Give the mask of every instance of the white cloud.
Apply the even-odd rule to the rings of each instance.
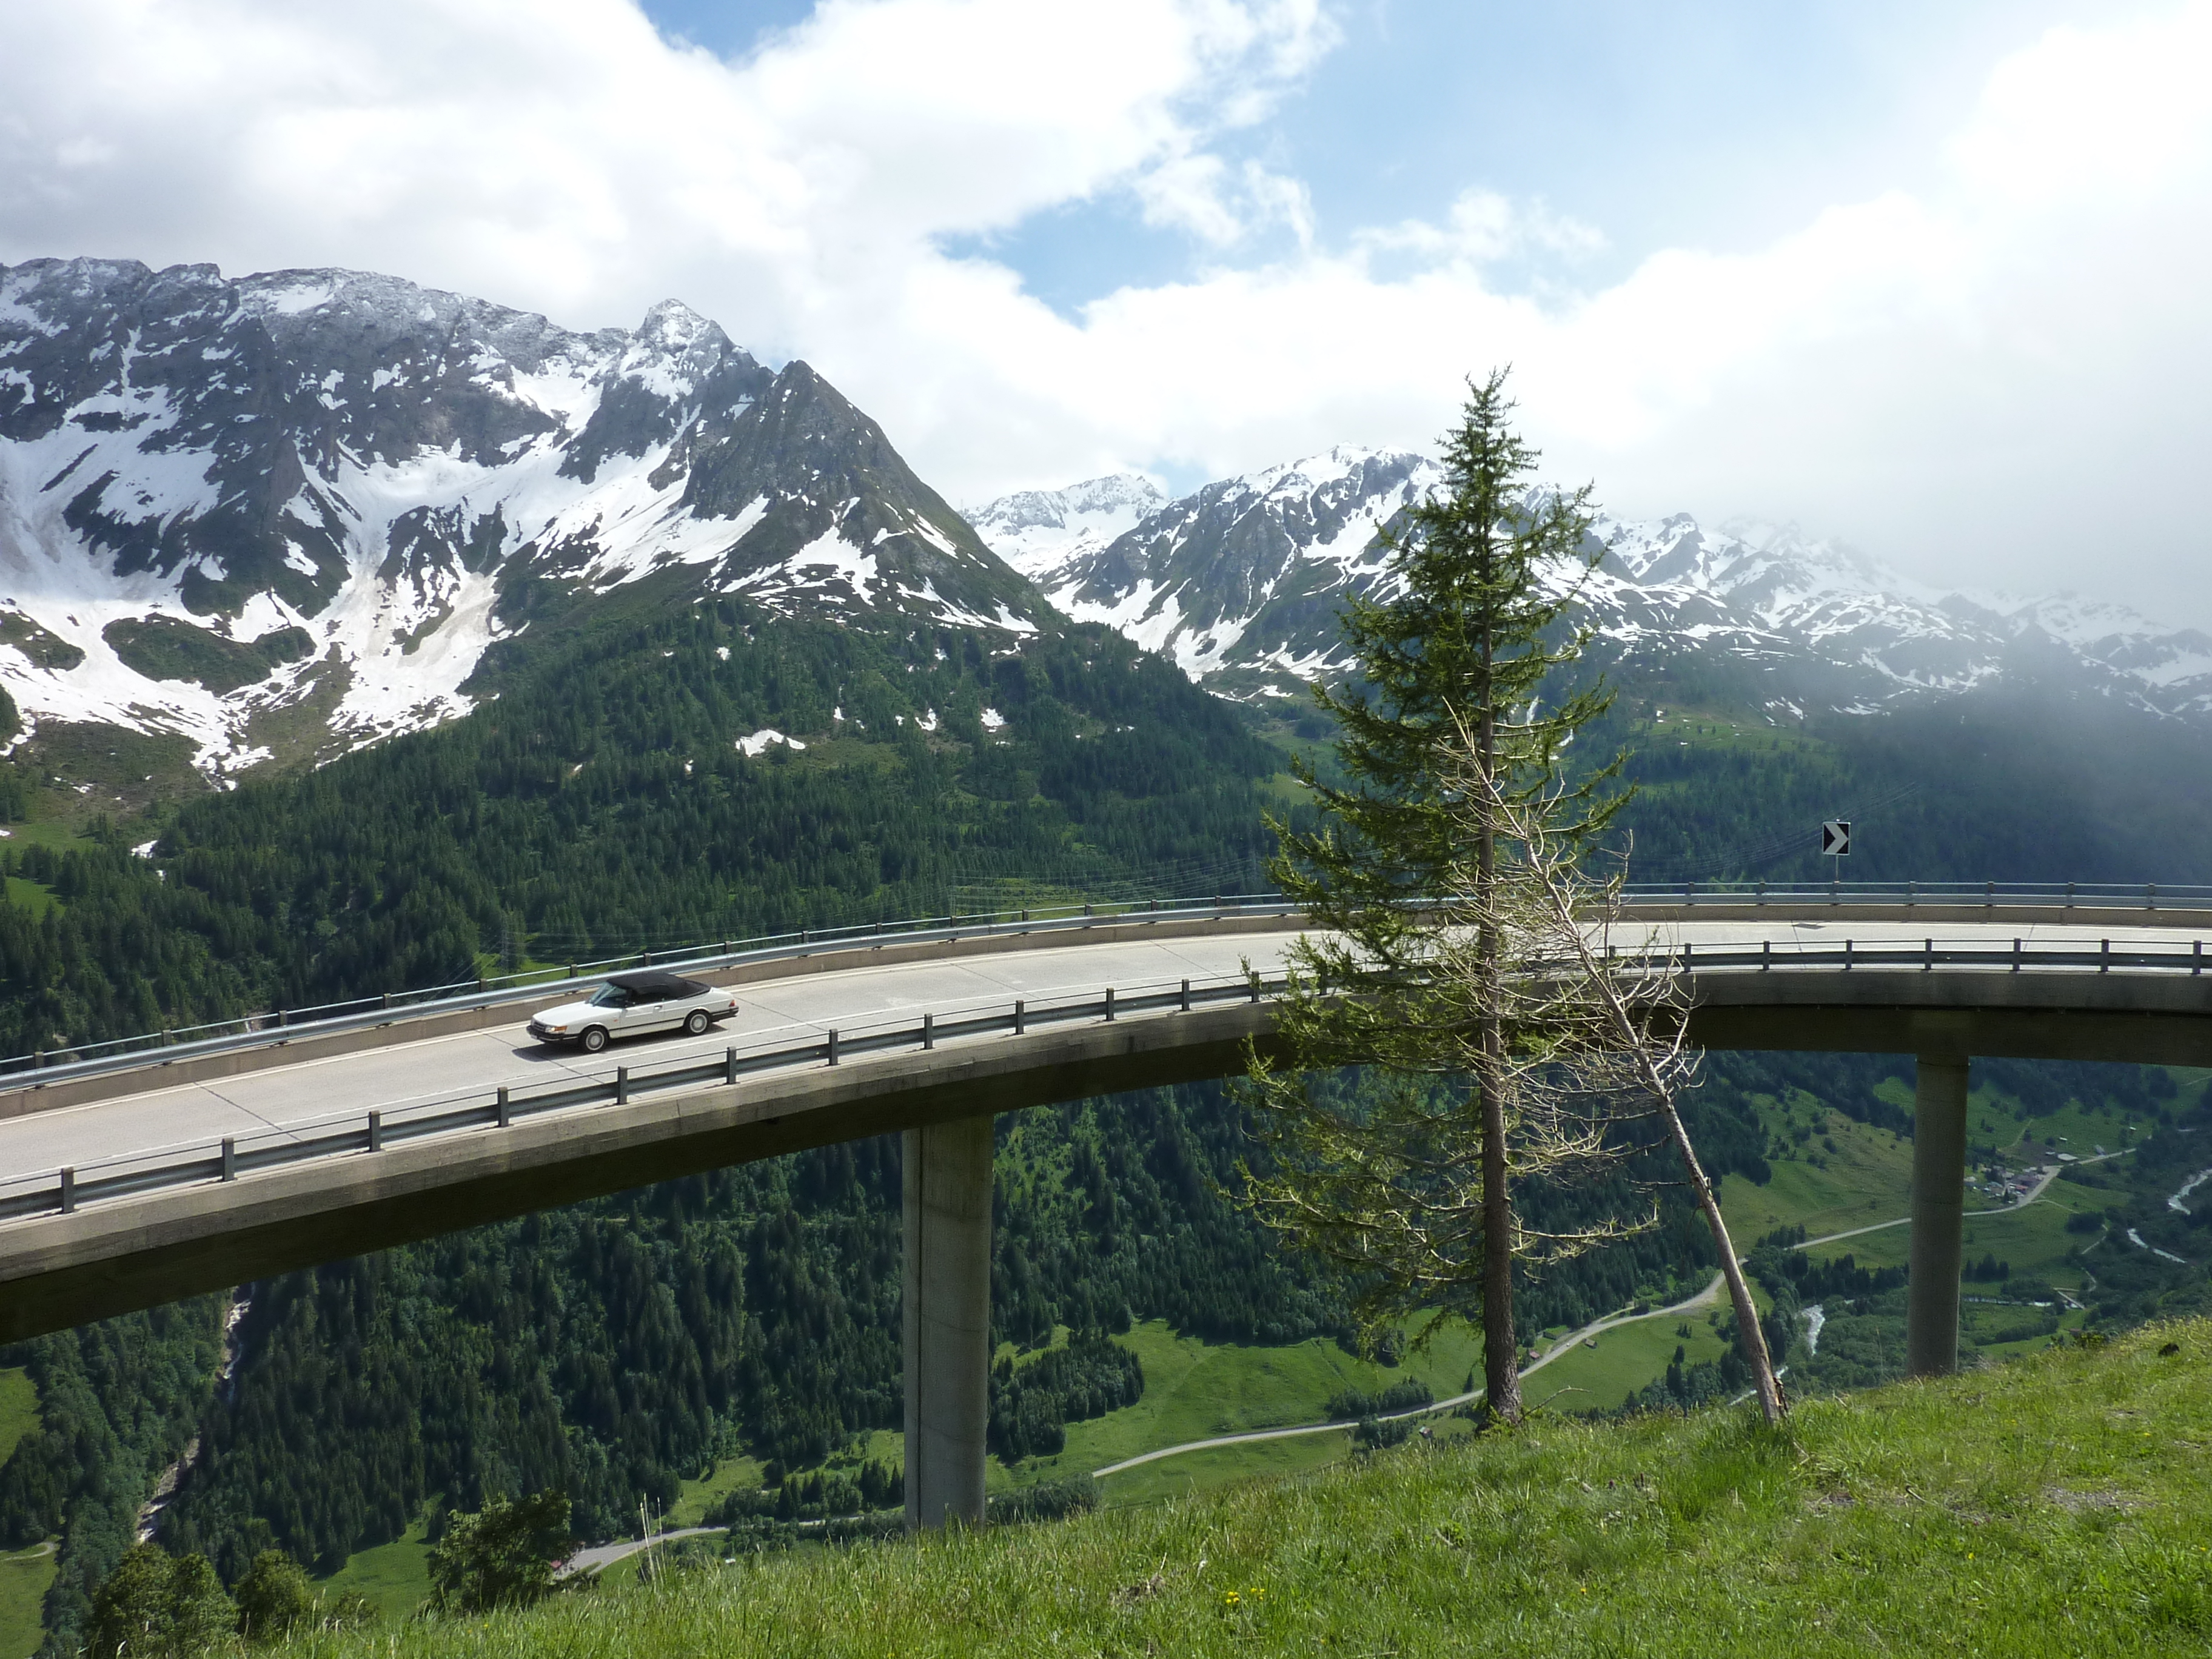
[[[1607,245],[1602,232],[1571,219],[1555,216],[1540,204],[1522,204],[1496,191],[1470,188],[1454,200],[1443,225],[1412,218],[1393,225],[1363,228],[1352,237],[1352,246],[1371,252],[1405,252],[1458,265],[1480,266],[1530,249],[1577,257],[1601,252]]]
[[[1315,229],[1310,193],[1301,181],[1273,173],[1249,158],[1233,169],[1218,154],[1200,152],[1179,155],[1152,167],[1134,181],[1133,189],[1147,224],[1186,231],[1218,250],[1244,242],[1256,232],[1280,224],[1291,233],[1302,251],[1311,249]]]
[[[1314,0],[828,0],[811,19],[737,66],[665,44],[623,0],[388,0],[376,7],[232,0],[82,0],[68,7],[0,9],[0,256],[102,252],[160,261],[210,258],[231,269],[337,263],[385,270],[588,321],[629,320],[655,297],[679,292],[761,349],[836,357],[840,316],[872,311],[935,264],[937,238],[1009,228],[1030,213],[1183,166],[1208,135],[1262,114],[1329,38]]]
[[[1663,251],[1602,289],[1508,291],[1498,261],[1556,255],[1570,275],[1597,230],[1472,189],[1440,218],[1321,233],[1301,181],[1234,155],[1224,137],[1277,112],[1335,38],[1318,0],[838,0],[737,64],[664,42],[623,0],[80,1],[0,12],[0,259],[87,252],[252,269],[324,264],[368,266],[541,310],[576,326],[633,322],[654,299],[680,295],[764,356],[805,355],[879,419],[923,471],[955,499],[1152,463],[1225,471],[1345,441],[1425,444],[1451,416],[1462,375],[1511,360],[1529,424],[1562,475],[1594,477],[1609,505],[1796,517],[1936,574],[2176,599],[2212,621],[2207,514],[2191,498],[2211,434],[2212,320],[2202,301],[2212,246],[2212,4],[2203,0],[2100,30],[2060,30],[1997,66],[1928,185],[1831,208],[1752,252]],[[1152,220],[1194,234],[1214,264],[1187,280],[1113,292],[1070,319],[1039,303],[1000,263],[945,252],[948,240],[1006,232],[1036,212],[1125,193]],[[1234,257],[1279,227],[1296,251],[1260,264]]]

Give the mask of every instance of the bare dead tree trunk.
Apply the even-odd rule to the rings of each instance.
[[[1533,920],[1538,930],[1552,936],[1601,1019],[1608,1040],[1626,1060],[1634,1082],[1652,1101],[1671,1139],[1715,1243],[1736,1317],[1741,1350],[1751,1370],[1765,1420],[1776,1425],[1786,1417],[1787,1407],[1752,1296],[1712,1187],[1681,1119],[1674,1097],[1683,1033],[1679,1018],[1672,1035],[1662,1035],[1652,1018],[1671,1006],[1678,1016],[1686,1012],[1668,978],[1651,976],[1647,947],[1644,966],[1622,972],[1591,943],[1577,908],[1590,890],[1577,880],[1570,862],[1558,854],[1538,812],[1504,801],[1492,787],[1492,805],[1526,856],[1543,915]],[[1598,926],[1608,937],[1616,913],[1615,892],[1607,890]]]
[[[1492,1413],[1507,1424],[1519,1424],[1522,1414],[1512,1291],[1513,1231],[1508,1189],[1507,1129],[1501,1079],[1504,1070],[1502,1051],[1494,1017],[1485,1033],[1486,1077],[1481,1085],[1483,1121],[1484,1261],[1483,1267],[1484,1343],[1486,1401]]]
[[[1763,1415],[1769,1425],[1781,1423],[1788,1411],[1754,1303],[1716,1195],[1674,1104],[1672,1093],[1645,1054],[1639,1051],[1638,1064],[1686,1170],[1688,1181],[1716,1243],[1737,1322],[1741,1349],[1753,1374]]]

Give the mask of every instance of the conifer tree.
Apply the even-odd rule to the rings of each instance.
[[[1567,625],[1577,588],[1557,579],[1586,560],[1589,492],[1531,494],[1536,453],[1511,429],[1502,370],[1477,386],[1443,447],[1444,486],[1386,533],[1388,599],[1352,598],[1342,623],[1358,677],[1315,696],[1340,723],[1340,785],[1300,767],[1323,812],[1320,828],[1305,833],[1281,824],[1275,878],[1314,923],[1291,952],[1291,988],[1278,1016],[1288,1067],[1253,1056],[1252,1078],[1269,1169],[1247,1188],[1261,1213],[1349,1273],[1365,1319],[1440,1308],[1481,1326],[1488,1409],[1509,1423],[1521,1416],[1512,1297],[1515,1260],[1560,1260],[1640,1224],[1604,1218],[1582,1229],[1534,1231],[1515,1212],[1514,1188],[1540,1176],[1559,1179],[1618,1154],[1603,1132],[1604,1102],[1558,1061],[1560,988],[1527,973],[1511,921],[1532,907],[1500,808],[1534,811],[1552,838],[1581,847],[1604,829],[1624,798],[1607,787],[1617,768],[1598,767],[1574,787],[1559,784],[1563,750],[1609,699],[1591,689],[1547,703],[1547,681],[1580,653],[1583,636]],[[1349,1094],[1331,1072],[1357,1065],[1368,1069]]]
[[[1343,625],[1360,678],[1316,696],[1341,723],[1340,786],[1300,770],[1324,810],[1322,828],[1306,834],[1283,828],[1275,876],[1316,925],[1291,951],[1291,986],[1278,1017],[1287,1068],[1253,1054],[1252,1078],[1270,1169],[1246,1189],[1261,1213],[1347,1273],[1365,1319],[1439,1310],[1481,1326],[1488,1408],[1508,1423],[1521,1416],[1512,1281],[1516,1261],[1540,1267],[1651,1224],[1656,1211],[1540,1231],[1516,1210],[1516,1191],[1539,1179],[1565,1183],[1626,1152],[1612,1126],[1643,1105],[1661,1119],[1715,1239],[1764,1412],[1776,1421],[1783,1401],[1719,1206],[1677,1109],[1676,1092],[1691,1077],[1680,990],[1646,939],[1622,956],[1608,945],[1626,861],[1604,882],[1589,878],[1582,862],[1626,797],[1611,787],[1620,761],[1565,775],[1564,750],[1610,698],[1587,688],[1547,703],[1547,681],[1579,656],[1586,636],[1568,624],[1579,586],[1570,575],[1595,563],[1588,493],[1532,492],[1535,455],[1510,428],[1501,373],[1476,387],[1445,449],[1446,486],[1387,538],[1395,598],[1352,600]],[[1348,1091],[1334,1073],[1364,1067]]]

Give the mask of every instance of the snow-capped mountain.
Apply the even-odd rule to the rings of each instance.
[[[680,302],[656,305],[635,331],[568,331],[538,316],[368,273],[304,270],[226,280],[215,268],[75,258],[0,267],[0,682],[34,723],[90,722],[190,737],[204,771],[233,772],[271,753],[324,754],[447,718],[471,704],[463,688],[489,643],[576,605],[646,583],[889,626],[927,620],[1024,634],[1052,623],[1052,611],[899,458],[878,427],[802,362],[771,372]]]
[[[1059,490],[1016,492],[964,514],[994,551],[1026,575],[1036,568],[1057,568],[1085,554],[1104,547],[1167,504],[1167,498],[1150,479],[1135,473],[1121,473],[1089,480]]]
[[[1307,460],[1216,483],[1157,509],[1109,543],[1073,534],[1055,547],[1041,526],[1024,531],[1024,568],[1060,609],[1079,620],[1107,623],[1145,647],[1168,653],[1192,678],[1232,696],[1292,690],[1333,659],[1336,644],[1334,614],[1343,591],[1370,586],[1382,567],[1376,530],[1434,483],[1434,465],[1417,456],[1340,449]],[[1006,502],[994,502],[970,519],[994,546]]]
[[[1961,691],[2005,676],[2069,679],[2165,714],[2212,714],[2212,637],[2158,625],[2125,608],[2067,597],[2030,599],[1942,592],[1912,582],[1858,552],[1784,527],[1739,522],[1711,531],[1680,514],[1655,522],[1601,518],[1592,529],[1603,556],[1594,571],[1561,569],[1559,580],[1580,580],[1588,619],[1630,659],[1693,648],[1758,661],[1778,671],[1776,702],[1794,707],[1809,696],[1836,708],[1873,709],[1905,698]],[[1076,618],[1106,622],[1142,644],[1168,653],[1194,678],[1233,697],[1300,696],[1307,681],[1345,661],[1335,619],[1346,592],[1388,592],[1387,557],[1376,532],[1442,481],[1435,462],[1419,454],[1343,449],[1216,483],[1161,507],[1109,542],[1024,514],[1012,496],[970,514],[980,532]]]

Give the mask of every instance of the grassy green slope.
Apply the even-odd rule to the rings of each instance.
[[[426,1520],[418,1519],[396,1540],[355,1553],[340,1571],[322,1582],[318,1588],[333,1597],[349,1592],[360,1594],[378,1607],[386,1620],[396,1621],[409,1617],[428,1601],[431,1590]]]
[[[1375,1394],[1408,1376],[1420,1377],[1438,1399],[1462,1392],[1469,1369],[1479,1363],[1479,1345],[1465,1327],[1455,1324],[1395,1369],[1358,1359],[1327,1337],[1276,1347],[1208,1343],[1175,1334],[1154,1321],[1134,1328],[1125,1341],[1137,1351],[1146,1367],[1146,1390],[1139,1403],[1092,1420],[1068,1425],[1066,1450],[1055,1458],[1027,1460],[1018,1471],[1022,1481],[1085,1473],[1161,1447],[1225,1435],[1321,1421],[1330,1395],[1350,1388]],[[1144,1469],[1109,1478],[1106,1501],[1143,1501],[1154,1494],[1155,1483]],[[1261,1443],[1238,1454],[1262,1463],[1278,1461],[1282,1454]],[[1223,1456],[1220,1466],[1243,1472],[1237,1456]],[[1327,1442],[1340,1453],[1344,1442],[1331,1437]],[[1176,1471],[1178,1487],[1188,1472]]]
[[[17,1552],[0,1555],[0,1659],[27,1659],[38,1650],[43,1638],[42,1604],[58,1571],[58,1557],[53,1544],[49,1540]]]
[[[623,1656],[727,1655],[1220,1654],[1299,1650],[1390,1654],[1855,1656],[1870,1652],[2130,1655],[2201,1652],[2212,1632],[2212,1561],[2201,1503],[2212,1431],[2212,1323],[2192,1322],[2143,1328],[2104,1348],[2057,1350],[1990,1370],[1802,1406],[1787,1431],[1771,1435],[1740,1410],[1595,1425],[1540,1417],[1522,1434],[1414,1448],[1312,1474],[1057,1524],[707,1565],[662,1589],[565,1598],[528,1613],[312,1640],[317,1654]]]
[[[1626,1395],[1641,1389],[1660,1376],[1680,1347],[1687,1364],[1718,1359],[1727,1346],[1716,1328],[1716,1314],[1638,1319],[1602,1332],[1569,1350],[1527,1377],[1523,1389],[1524,1401],[1561,1412],[1584,1413],[1619,1408]]]
[[[0,1659],[25,1659],[38,1648],[42,1638],[41,1603],[55,1574],[58,1559],[51,1542],[41,1542],[23,1550],[0,1555]],[[16,1367],[0,1370],[0,1464],[12,1453],[18,1443],[40,1425],[36,1387],[25,1370]]]
[[[1822,1161],[1815,1164],[1808,1155],[1774,1158],[1772,1179],[1760,1186],[1736,1177],[1723,1183],[1723,1211],[1740,1248],[1747,1248],[1756,1238],[1776,1227],[1802,1224],[1812,1237],[1857,1228],[1903,1216],[1909,1200],[1911,1146],[1888,1131],[1853,1121],[1838,1113],[1824,1113],[1820,1134],[1838,1148],[1831,1153],[1817,1140],[1811,1145]],[[1761,1115],[1773,1121],[1775,1115],[1768,1109]]]

